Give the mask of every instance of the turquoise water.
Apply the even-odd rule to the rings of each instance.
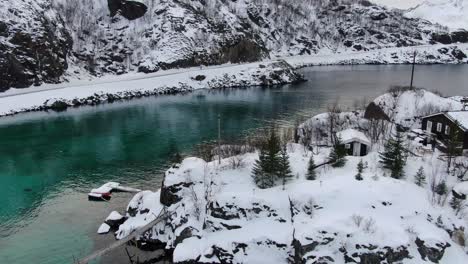
[[[74,258],[79,258],[111,241],[111,236],[103,237],[95,234],[100,222],[113,210],[123,211],[132,194],[116,194],[109,203],[92,203],[87,201],[86,192],[110,180],[134,187],[157,190],[161,181],[161,172],[166,166],[168,157],[177,149],[188,154],[195,144],[216,138],[218,114],[222,116],[222,133],[224,139],[234,139],[265,125],[270,121],[291,122],[324,111],[329,104],[337,100],[346,108],[352,108],[357,101],[373,98],[383,92],[392,84],[407,84],[409,66],[343,66],[338,67],[317,67],[303,70],[309,82],[301,84],[269,88],[228,89],[215,91],[201,91],[185,95],[149,98],[114,104],[70,110],[64,113],[40,113],[26,114],[0,120],[0,263],[48,263],[53,264],[72,263]],[[467,95],[468,65],[437,66],[418,66],[416,73],[416,85],[451,95]],[[120,263],[111,256],[101,260],[101,263]],[[121,263],[129,263],[125,258]]]

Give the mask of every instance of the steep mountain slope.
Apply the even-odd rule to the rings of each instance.
[[[71,38],[59,14],[53,9],[47,0],[28,0],[20,1],[0,0],[0,44],[0,91],[12,86],[20,88],[27,87],[33,84],[40,84],[43,82],[55,83],[59,82],[61,77],[68,67],[67,60],[67,56],[71,48]]]
[[[468,29],[468,0],[430,0],[424,2],[409,10],[406,15],[409,17],[420,18],[426,19],[432,22],[437,23],[452,28],[456,29],[461,28]]]
[[[440,43],[449,44],[459,41],[468,42],[468,32],[458,32],[454,39],[449,31],[424,20],[406,18],[401,10],[390,10],[373,4],[365,0],[309,0],[291,1],[239,0],[233,1],[211,0],[46,0],[21,2],[1,0],[8,7],[0,13],[0,48],[6,51],[0,59],[0,66],[11,70],[0,71],[0,79],[7,80],[0,83],[0,90],[12,87],[23,87],[44,82],[59,82],[69,64],[68,75],[77,76],[88,74],[99,76],[106,74],[121,74],[132,71],[149,72],[172,68],[252,61],[279,56],[344,53],[394,47],[400,47]],[[40,39],[46,43],[47,50],[35,41],[35,45],[16,41],[10,25],[5,33],[3,20],[8,25],[15,21],[20,32],[34,39]],[[464,62],[461,56],[448,58],[455,62]],[[49,58],[53,62],[43,62],[42,57]],[[14,68],[11,62],[20,61]],[[22,52],[25,48],[28,52],[27,57]],[[30,81],[22,83],[23,78]]]

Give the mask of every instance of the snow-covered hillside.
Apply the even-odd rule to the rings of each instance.
[[[146,191],[137,194],[129,204],[125,215],[126,221],[117,228],[116,235],[120,240],[155,219],[162,210],[169,215],[167,220],[157,224],[139,239],[141,245],[166,249],[175,263],[343,263],[407,263],[412,264],[431,263],[454,264],[468,263],[468,257],[466,243],[468,222],[466,200],[457,200],[450,191],[455,187],[459,191],[466,183],[458,183],[466,178],[466,172],[460,175],[451,170],[447,174],[445,155],[437,149],[432,150],[422,144],[422,135],[417,129],[404,134],[404,145],[410,154],[403,169],[404,177],[400,179],[389,178],[389,171],[381,167],[379,154],[384,148],[382,143],[396,127],[388,128],[378,141],[373,141],[369,155],[362,157],[347,156],[346,164],[341,168],[326,166],[316,169],[317,178],[313,180],[305,179],[310,157],[319,165],[328,161],[331,149],[326,143],[312,142],[313,152],[309,151],[309,146],[289,143],[287,149],[293,177],[284,185],[278,182],[275,187],[259,190],[252,177],[252,169],[259,153],[249,153],[210,162],[197,158],[187,158],[180,164],[176,164],[167,171],[161,190],[156,192]],[[404,110],[410,119],[428,104],[440,103],[439,108],[456,107],[455,99],[442,100],[435,94],[421,90],[419,96],[408,92],[400,94],[399,103],[417,103],[413,108]],[[362,110],[350,113],[342,113],[334,117],[342,126],[335,129],[352,126],[370,136],[370,132],[365,125],[369,120],[363,119]],[[320,126],[329,119],[327,113],[314,117],[301,127]],[[424,172],[425,182],[417,182],[415,176],[419,170]],[[362,180],[356,178],[359,161],[363,164]],[[468,164],[468,157],[457,157],[455,162]],[[461,203],[455,206],[448,202],[453,199]],[[386,99],[384,94],[376,102]],[[325,132],[313,130],[313,134]]]
[[[356,167],[361,158],[349,157],[345,168],[320,170],[317,181],[307,181],[304,177],[308,160],[312,154],[299,145],[290,145],[289,154],[293,172],[298,178],[285,186],[285,191],[281,186],[264,190],[258,189],[252,181],[251,170],[257,154],[247,154],[236,158],[242,161],[242,167],[233,169],[231,159],[225,159],[219,166],[216,161],[208,163],[198,158],[188,158],[181,164],[167,171],[162,192],[144,192],[135,196],[128,206],[127,220],[116,233],[118,238],[122,238],[154,219],[165,205],[167,210],[174,213],[166,223],[155,226],[142,240],[155,244],[163,243],[169,248],[175,248],[173,258],[175,263],[405,263],[464,263],[468,261],[465,249],[453,240],[466,225],[447,205],[439,205],[431,199],[429,187],[421,188],[412,183],[415,172],[422,165],[436,181],[443,180],[434,168],[443,167],[443,162],[430,155],[423,158],[411,158],[406,169],[408,180],[396,180],[385,176],[378,163],[378,155],[375,151],[362,159],[368,166],[365,170],[363,181],[355,181]],[[313,157],[318,164],[326,159],[329,149],[324,147]],[[154,202],[159,197],[164,204]]]
[[[419,18],[426,19],[432,22],[437,23],[455,29],[464,28],[462,29],[468,30],[468,0],[427,0],[422,3],[412,8],[407,11],[406,16],[414,18]]]
[[[118,75],[136,71],[148,73],[166,69],[192,66],[255,61],[275,57],[322,54],[327,55],[442,43],[468,42],[468,32],[452,32],[424,20],[406,18],[402,10],[388,9],[362,0],[300,0],[296,1],[282,0],[275,1],[251,0],[224,1],[220,0],[141,0],[137,1],[123,0],[39,0],[14,1],[0,0],[4,7],[0,13],[0,90],[16,87],[22,88],[35,84],[64,81],[64,76],[77,76],[87,74],[98,76],[110,74]],[[464,63],[453,55],[442,61],[432,60],[438,55],[438,51],[433,51],[427,62],[441,62]]]

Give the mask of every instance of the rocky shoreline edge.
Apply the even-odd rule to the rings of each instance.
[[[210,69],[208,69],[192,75],[184,75],[182,79],[173,81],[174,85],[161,84],[160,86],[149,88],[135,88],[113,92],[108,89],[104,91],[99,89],[87,96],[75,96],[72,98],[52,98],[45,100],[42,104],[16,110],[12,110],[6,113],[0,113],[0,117],[12,116],[22,113],[45,111],[52,111],[61,112],[71,108],[75,108],[85,106],[92,106],[154,96],[185,94],[201,89],[242,88],[252,86],[263,86],[265,87],[277,85],[292,84],[306,81],[301,73],[300,75],[291,65],[284,61],[277,61],[263,64],[261,63],[254,64],[255,68],[250,65],[241,70],[236,70],[232,71],[228,70],[209,76]],[[158,77],[154,77],[154,82],[158,83]]]

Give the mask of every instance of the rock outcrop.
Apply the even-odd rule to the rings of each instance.
[[[67,57],[72,47],[72,39],[61,17],[56,10],[52,8],[51,4],[46,1],[39,1],[27,0],[19,2],[17,1],[1,0],[2,11],[0,13],[0,92],[12,87],[19,88],[24,88],[33,85],[39,85],[45,82],[50,83],[59,83],[68,66]]]
[[[110,13],[110,16],[113,17],[117,15],[117,14],[122,16],[129,20],[133,20],[137,19],[141,17],[146,13],[148,9],[146,5],[142,2],[138,0],[108,0],[108,5]]]

